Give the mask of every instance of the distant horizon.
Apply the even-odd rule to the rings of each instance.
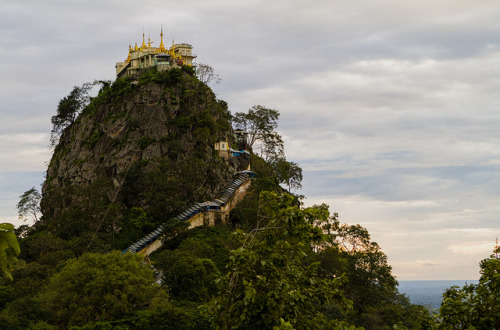
[[[426,306],[432,310],[437,310],[441,305],[443,293],[449,288],[455,286],[460,288],[467,284],[477,284],[479,280],[413,280],[405,281],[399,281],[398,290],[401,294],[407,295],[412,303]]]

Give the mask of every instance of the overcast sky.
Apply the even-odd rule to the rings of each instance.
[[[51,153],[49,149],[50,117],[55,114],[57,102],[75,86],[97,79],[115,79],[115,63],[126,59],[129,42],[142,43],[142,30],[158,46],[160,27],[164,30],[166,45],[173,41],[191,43],[200,63],[210,64],[223,79],[214,89],[219,98],[227,101],[232,112],[243,111],[258,103],[281,112],[279,132],[285,137],[287,158],[300,164],[304,170],[303,193],[307,196],[306,204],[327,203],[332,211],[339,212],[341,221],[365,226],[387,255],[398,280],[453,279],[478,279],[479,260],[489,256],[500,233],[500,99],[500,5],[499,1],[422,0],[418,1],[360,0],[276,0],[272,1],[202,0],[167,1],[91,0],[3,0],[0,7],[0,112],[0,221],[19,224],[15,207],[20,195],[33,186],[39,188]]]

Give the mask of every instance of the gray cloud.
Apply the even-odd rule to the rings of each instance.
[[[157,0],[133,1],[6,1],[0,14],[1,48],[0,110],[3,119],[0,123],[0,167],[3,219],[16,217],[12,205],[23,191],[39,184],[51,152],[47,149],[51,118],[59,100],[75,86],[96,79],[114,79],[114,64],[126,57],[129,42],[141,42],[143,30],[157,45],[161,25],[165,31],[165,43],[176,41],[192,43],[199,62],[211,64],[224,80],[213,88],[219,98],[226,100],[233,112],[244,111],[255,104],[263,104],[281,111],[280,132],[285,138],[288,158],[301,164],[304,169],[304,192],[308,203],[327,202],[348,221],[364,224],[388,255],[400,279],[469,279],[477,273],[477,262],[491,252],[489,244],[499,233],[498,214],[500,150],[500,118],[496,94],[500,87],[500,21],[500,5],[495,1],[472,2],[464,0],[401,2],[387,0],[367,1],[288,0],[272,1],[187,0],[171,5]]]

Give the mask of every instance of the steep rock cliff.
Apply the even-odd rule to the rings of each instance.
[[[132,78],[119,79],[112,84],[105,84],[99,94],[79,116],[75,122],[64,130],[48,167],[43,190],[42,209],[43,215],[42,224],[48,226],[49,230],[64,238],[78,236],[87,231],[96,231],[103,235],[110,234],[120,242],[112,245],[125,244],[170,218],[190,204],[212,198],[230,181],[237,170],[238,164],[222,160],[213,149],[215,141],[231,138],[230,115],[225,102],[217,99],[211,89],[201,82],[188,70],[175,69],[167,72],[158,72],[154,69],[145,71]]]

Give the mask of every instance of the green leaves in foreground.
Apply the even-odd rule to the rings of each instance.
[[[498,294],[500,291],[500,260],[494,254],[490,258],[482,260],[480,264],[481,272],[481,277],[477,285],[473,284],[466,285],[462,288],[454,287],[447,289],[443,296],[443,301],[440,310],[440,316],[443,328],[466,329],[500,329],[500,298]]]
[[[300,328],[326,328],[330,322],[320,310],[324,305],[335,305],[342,309],[348,308],[349,304],[339,288],[343,280],[339,278],[321,278],[318,274],[319,262],[313,262],[309,256],[313,253],[314,246],[321,243],[323,235],[320,229],[312,223],[318,218],[310,208],[302,209],[296,205],[292,205],[293,197],[287,194],[280,195],[270,192],[262,192],[260,196],[260,225],[248,234],[242,234],[243,246],[233,251],[227,268],[229,272],[220,279],[220,295],[211,307],[215,313],[214,324],[216,328],[234,329],[239,328],[268,329],[285,324]]]
[[[136,311],[145,309],[150,303],[154,296],[161,293],[161,289],[155,282],[153,271],[149,266],[144,264],[141,256],[129,253],[121,254],[118,250],[107,254],[87,253],[76,259],[70,259],[62,269],[51,278],[49,284],[40,295],[40,302],[50,311],[53,318],[52,322],[62,327],[71,326],[80,326],[90,323],[123,319],[135,315]]]
[[[17,263],[18,259],[17,258],[20,253],[20,249],[18,241],[16,236],[14,232],[14,226],[9,223],[2,223],[0,226],[0,266],[2,270],[8,278],[12,279],[10,272],[13,266]]]

